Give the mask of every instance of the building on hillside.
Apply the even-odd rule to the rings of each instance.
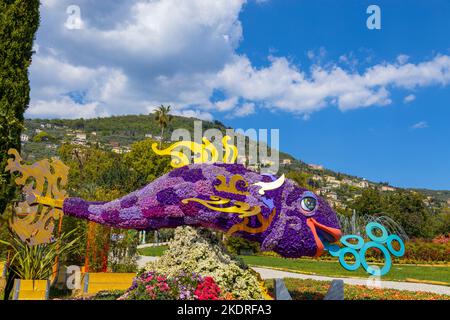
[[[339,188],[341,185],[341,181],[337,180],[335,177],[331,176],[326,176],[325,180],[328,186],[335,188]]]
[[[346,178],[345,177],[342,181],[343,184],[352,185],[354,185],[354,182],[351,180]]]
[[[82,141],[86,141],[87,137],[86,133],[76,133],[75,139],[81,140]]]
[[[326,193],[326,197],[329,199],[337,201],[338,200],[338,196],[335,192],[331,192],[327,194]]]
[[[75,132],[75,136],[71,143],[71,144],[76,145],[84,146],[87,145],[86,133],[77,132],[76,134]]]
[[[390,192],[395,191],[395,188],[388,186],[382,186],[381,189],[383,191],[388,191]]]
[[[35,129],[35,133],[38,134],[42,132],[43,132],[43,131],[39,129]]]
[[[118,154],[122,154],[123,152],[122,153],[122,148],[118,147],[114,147],[110,150],[113,152]]]
[[[97,136],[97,134],[94,130],[92,133],[91,131],[91,135],[96,136]]]
[[[85,146],[87,145],[86,141],[81,140],[77,139],[75,139],[71,141],[71,144],[74,145]]]
[[[308,164],[309,167],[316,170],[322,170],[325,168],[321,165],[311,164]]]
[[[121,153],[127,153],[131,152],[131,148],[127,146],[123,147],[122,150],[123,152]]]
[[[153,137],[154,136],[150,133],[146,133],[148,134],[145,134],[145,138],[149,138],[152,139]]]
[[[292,164],[292,160],[290,159],[283,159],[282,161],[282,165],[291,165]]]
[[[368,188],[369,186],[368,180],[367,182],[364,178],[363,180],[358,183],[358,186],[361,188]]]
[[[271,166],[275,163],[274,162],[268,159],[262,159],[261,162],[261,166]]]
[[[21,134],[20,138],[21,142],[28,142],[29,140],[29,136],[26,134]]]

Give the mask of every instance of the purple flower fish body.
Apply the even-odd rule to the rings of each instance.
[[[185,225],[210,228],[226,232],[233,230],[233,235],[259,242],[262,250],[272,250],[285,257],[318,256],[324,251],[324,242],[333,242],[338,240],[341,234],[337,217],[326,201],[288,179],[277,189],[266,191],[264,195],[259,194],[261,187],[253,184],[260,182],[271,183],[274,178],[256,173],[239,164],[193,164],[176,169],[152,182],[143,188],[114,201],[102,203],[96,202],[88,202],[78,198],[68,198],[64,201],[63,210],[64,214],[119,228],[141,230],[156,230],[162,228],[172,228]],[[248,205],[249,210],[258,209],[258,215],[244,216],[237,213],[223,211],[222,208],[241,204]],[[219,188],[222,182],[218,177],[224,176],[228,184],[235,175],[239,175],[244,179],[236,182],[234,192],[229,189]],[[212,199],[228,199],[228,203],[217,205],[215,209],[205,204]],[[243,221],[247,224],[245,228],[235,228],[243,225]]]

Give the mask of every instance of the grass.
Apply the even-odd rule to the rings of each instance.
[[[319,261],[311,259],[288,259],[276,257],[254,256],[242,256],[243,260],[248,264],[254,266],[263,266],[288,270],[302,273],[328,276],[335,277],[356,277],[367,278],[368,274],[361,268],[352,272],[343,269],[338,262],[330,261]],[[446,266],[437,266],[393,265],[389,273],[381,278],[384,280],[389,280],[433,283],[435,284],[450,285],[450,267]]]
[[[345,283],[344,288],[344,300],[450,300],[450,296],[424,292],[403,291],[392,289],[383,289],[371,288],[364,286],[349,285]],[[307,280],[300,279],[284,278],[284,282],[293,300],[323,300],[329,288],[330,282],[326,281],[321,281],[306,279]],[[270,294],[273,296],[273,280],[266,280],[265,284],[268,289]]]
[[[347,271],[341,267],[339,263],[335,261],[321,261],[310,259],[287,259],[278,257],[262,256],[241,256],[246,263],[253,266],[261,266],[268,267],[307,274],[313,274],[334,277],[354,277],[367,278],[368,274],[361,268],[353,272]],[[408,265],[401,264],[393,265],[389,273],[381,278],[384,280],[407,281],[413,282],[446,285],[450,286],[450,266],[444,266]],[[168,246],[161,246],[159,247],[151,247],[140,249],[139,252],[141,255],[152,256],[161,256]]]
[[[166,246],[158,246],[156,247],[148,247],[140,249],[138,251],[140,255],[149,256],[161,256],[168,247]]]

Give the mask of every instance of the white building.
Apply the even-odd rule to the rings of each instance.
[[[123,154],[131,152],[131,149],[128,147],[113,147],[111,151],[118,154]]]
[[[86,133],[76,133],[76,138],[77,140],[86,141],[87,136]]]
[[[275,163],[274,162],[268,159],[262,159],[261,161],[261,165],[264,166],[271,166]]]
[[[310,164],[307,165],[313,169],[318,170],[322,170],[324,169],[322,165]]]
[[[363,180],[359,182],[358,186],[361,188],[367,188],[369,187],[369,183],[365,180]]]
[[[21,134],[20,138],[21,142],[28,142],[29,140],[29,136],[25,134]]]
[[[292,160],[290,159],[283,159],[282,162],[283,165],[291,165],[292,164]]]

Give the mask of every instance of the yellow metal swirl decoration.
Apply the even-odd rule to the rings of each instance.
[[[184,153],[179,150],[182,149],[189,149],[193,154],[193,163],[213,163],[219,161],[219,152],[215,146],[206,137],[202,137],[203,145],[192,141],[180,141],[174,143],[167,148],[162,150],[158,149],[158,143],[152,143],[152,150],[158,155],[164,156],[168,155],[172,156],[171,166],[175,168],[182,167],[191,163],[190,158]],[[229,143],[232,137],[226,136],[222,139],[223,153],[223,158],[221,159],[223,163],[235,163],[238,156],[238,151],[237,147]]]
[[[226,177],[222,175],[217,176],[217,178],[220,182],[220,185],[214,187],[217,191],[230,193],[242,195],[249,195],[249,191],[242,191],[237,189],[237,183],[242,181],[243,183],[243,188],[247,189],[249,185],[247,181],[240,175],[233,175],[230,179],[229,183],[227,185]]]
[[[260,226],[256,228],[250,227],[248,225],[249,221],[249,217],[245,217],[242,222],[234,225],[227,231],[227,235],[231,236],[233,234],[236,232],[241,231],[253,234],[265,232],[272,222],[274,217],[275,217],[276,209],[274,208],[271,213],[267,219],[263,217],[261,213],[257,214],[257,218],[261,225]]]
[[[26,195],[25,201],[21,202],[14,208],[15,214],[10,221],[10,225],[12,229],[21,239],[29,245],[35,245],[50,242],[54,228],[54,220],[62,218],[62,212],[60,209],[66,196],[66,192],[63,188],[67,183],[69,168],[62,163],[59,159],[53,157],[50,162],[48,159],[41,160],[31,165],[25,165],[17,150],[9,149],[8,154],[13,155],[15,159],[8,159],[6,169],[12,173],[17,172],[21,174],[15,181],[17,185],[23,185],[23,191]],[[43,205],[37,205],[40,201],[45,202]]]
[[[229,213],[238,214],[240,218],[243,218],[252,216],[257,215],[261,212],[261,208],[258,206],[251,207],[250,205],[244,202],[238,201],[233,201],[233,203],[230,203],[232,200],[216,196],[210,196],[210,200],[206,200],[195,198],[191,198],[183,199],[182,203],[186,204],[190,202],[196,202],[201,204],[211,210],[216,211]],[[221,206],[225,205],[231,205],[233,206],[223,207]]]

